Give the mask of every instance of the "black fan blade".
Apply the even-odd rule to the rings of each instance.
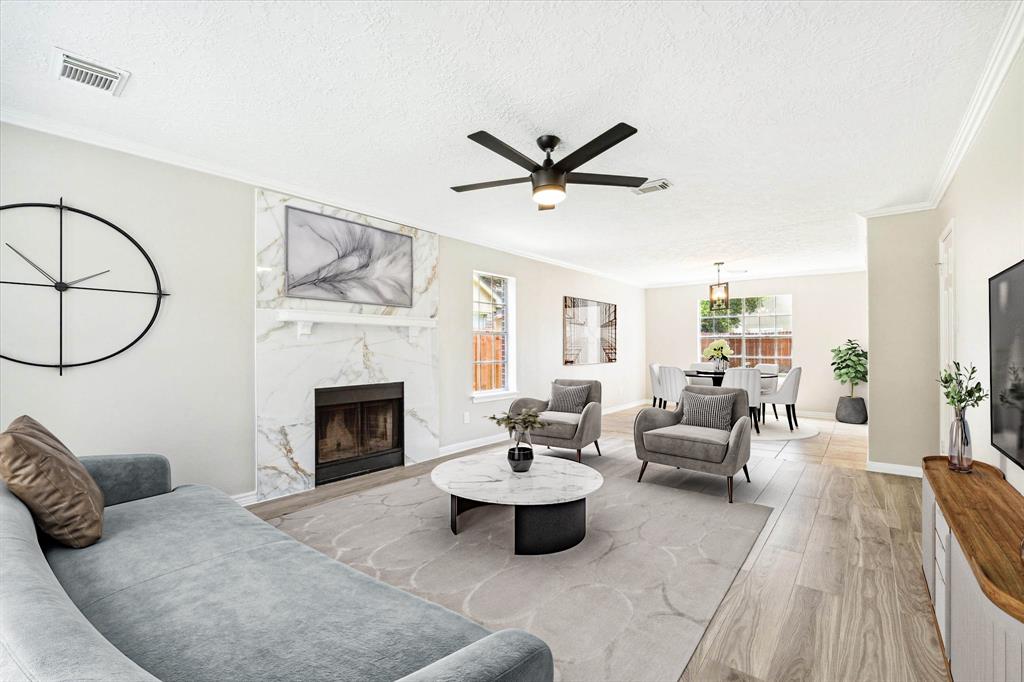
[[[531,173],[539,169],[540,165],[491,134],[484,131],[479,131],[469,135],[468,138],[522,167]]]
[[[556,208],[556,205],[547,205],[539,204],[538,206],[538,210],[540,211],[553,210]]]
[[[531,178],[528,176],[523,178],[508,179],[477,183],[451,187],[452,190],[459,192],[469,191],[529,182]]]
[[[571,172],[565,177],[568,183],[609,186],[634,187],[638,187],[644,184],[648,179],[644,177],[640,177],[616,175]]]
[[[595,138],[556,163],[554,167],[557,171],[564,172],[572,171],[602,153],[636,133],[637,129],[625,123],[620,122],[609,130]]]

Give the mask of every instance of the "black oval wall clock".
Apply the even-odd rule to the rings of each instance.
[[[65,205],[62,198],[59,203],[19,203],[0,206],[0,211],[35,209],[55,211],[54,226],[56,253],[42,253],[17,244],[15,239],[5,240],[2,248],[26,265],[25,271],[31,273],[30,277],[13,277],[0,279],[0,285],[19,291],[35,288],[52,289],[56,299],[52,331],[57,337],[56,362],[51,362],[14,357],[0,350],[0,358],[21,364],[41,367],[56,368],[62,376],[64,368],[78,367],[98,363],[121,354],[139,342],[152,328],[159,314],[163,297],[168,295],[162,288],[159,274],[152,259],[137,241],[124,230],[106,219],[84,210]],[[116,349],[85,360],[65,361],[65,318],[78,296],[126,296],[151,296],[153,303],[152,311],[141,330],[127,343]],[[134,269],[146,274],[138,287],[124,288],[103,287],[103,279],[93,281],[112,271],[102,262],[80,273],[75,271],[69,278],[65,276],[65,256],[67,236],[65,232],[65,217],[67,213],[76,214],[98,222],[113,232],[114,238],[122,238],[130,244],[126,252],[136,254],[145,261],[145,266]],[[90,327],[102,329],[105,322],[89,318]],[[48,270],[39,263],[46,263],[52,270]]]

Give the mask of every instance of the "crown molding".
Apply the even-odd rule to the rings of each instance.
[[[1024,40],[1024,1],[1016,0],[1011,6],[982,75],[973,95],[929,198],[929,202],[933,208],[938,206],[954,177],[959,165],[975,139],[1000,88]]]
[[[865,218],[874,218],[938,208],[964,157],[972,145],[1002,85],[1013,62],[1024,43],[1024,0],[1015,0],[1011,5],[984,69],[927,200],[923,202],[881,208],[858,213]]]
[[[321,189],[293,185],[270,178],[211,163],[200,159],[103,133],[81,126],[70,124],[9,107],[0,107],[0,122],[9,124],[127,154],[207,174],[294,197],[342,208],[371,217],[429,232],[489,249],[643,289],[646,284],[613,274],[525,251],[515,250],[484,240],[453,236],[425,227],[396,215],[379,212],[375,208],[363,206],[347,197],[338,196]]]
[[[865,219],[875,218],[908,213],[934,209],[937,205],[937,202],[934,204],[928,201],[909,204],[899,205],[868,211],[861,211],[858,215]]]

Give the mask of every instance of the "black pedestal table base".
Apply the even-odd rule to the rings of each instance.
[[[571,502],[542,505],[514,505],[514,515],[515,555],[532,555],[547,554],[566,550],[579,544],[586,537],[586,499],[582,498]],[[461,513],[477,507],[491,504],[451,495],[451,529],[454,535],[458,533],[458,517]]]

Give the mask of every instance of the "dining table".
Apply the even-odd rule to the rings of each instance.
[[[695,377],[710,378],[715,386],[721,386],[725,376],[725,371],[695,370],[684,370],[684,374],[689,377]],[[762,372],[760,376],[763,379],[778,378],[778,373],[766,372]]]

